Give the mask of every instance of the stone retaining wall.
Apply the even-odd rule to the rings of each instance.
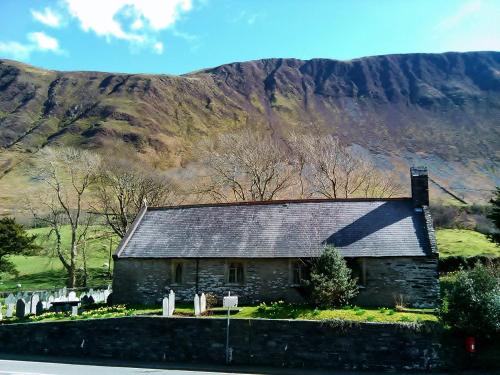
[[[230,331],[233,364],[249,365],[266,365],[284,367],[390,370],[430,369],[442,367],[440,336],[440,330],[436,327],[416,329],[409,326],[393,324],[367,323],[351,324],[344,322],[249,319],[232,319]],[[0,325],[0,353],[43,354],[65,356],[100,357],[133,360],[209,363],[225,363],[226,320],[221,318],[200,318],[125,317],[124,318]]]

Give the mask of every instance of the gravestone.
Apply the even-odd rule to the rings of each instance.
[[[17,300],[15,296],[12,293],[8,295],[5,300],[5,304],[14,304]]]
[[[78,314],[78,306],[72,306],[71,315],[73,316],[77,316]]]
[[[32,314],[36,314],[36,310],[38,302],[40,302],[40,296],[36,293],[35,293],[31,296],[30,307],[30,313]]]
[[[9,294],[9,296],[5,299],[6,309],[6,317],[8,318],[12,318],[15,304],[16,304],[16,299],[13,294]]]
[[[77,292],[71,291],[68,295],[68,299],[69,301],[73,301],[77,300],[76,293]]]
[[[204,293],[202,293],[200,299],[200,312],[202,315],[205,311],[206,313],[206,297]]]
[[[23,318],[25,317],[26,309],[26,305],[23,299],[21,299],[21,298],[17,300],[16,305],[16,317],[19,318]]]
[[[194,310],[195,316],[199,316],[201,314],[200,309],[200,298],[197,293],[196,295],[195,293],[194,302]]]
[[[162,316],[166,317],[169,316],[169,297],[164,297],[162,301]]]
[[[80,296],[80,300],[82,305],[88,305],[89,303],[89,297],[85,294],[84,294]]]
[[[31,313],[31,298],[26,299],[28,300],[24,299],[23,299],[25,302],[25,316],[30,315]]]
[[[56,301],[55,300],[54,294],[53,296],[52,294],[48,296],[47,303],[46,308],[49,309],[52,307],[52,302]]]
[[[113,303],[112,301],[113,297],[113,293],[109,293],[108,297],[107,295],[106,304],[108,305],[112,305]]]
[[[2,311],[2,305],[0,302],[0,322],[3,318]]]
[[[12,318],[14,309],[14,304],[8,304],[7,306],[6,313],[6,317],[8,318]]]
[[[35,313],[37,316],[43,314],[44,310],[44,302],[40,301],[39,300],[35,307]]]
[[[16,298],[13,294],[9,294],[7,298],[5,299],[6,309],[6,316],[7,318],[11,318],[13,315],[14,307],[16,303],[17,299]]]
[[[175,310],[175,294],[172,289],[171,291],[170,289],[169,298],[169,316],[173,316],[173,314]]]

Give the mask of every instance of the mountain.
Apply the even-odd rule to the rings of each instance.
[[[233,63],[180,76],[89,72],[64,72],[45,70],[8,60],[0,60],[0,173],[4,173],[0,195],[5,198],[10,184],[19,182],[15,171],[43,146],[61,144],[100,149],[112,148],[133,149],[145,160],[160,160],[165,168],[185,166],[193,159],[192,150],[197,141],[212,134],[246,128],[270,132],[276,137],[285,138],[290,131],[335,134],[348,143],[372,155],[381,168],[394,168],[406,177],[409,164],[428,164],[435,183],[468,200],[474,201],[486,198],[492,188],[500,183],[498,170],[500,158],[500,52],[471,52],[464,53],[386,55],[362,58],[346,61],[323,59],[302,60],[292,59],[271,59]]]

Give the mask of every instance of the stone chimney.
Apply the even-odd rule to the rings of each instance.
[[[410,167],[411,179],[411,189],[413,202],[415,207],[429,206],[428,176],[427,167]]]

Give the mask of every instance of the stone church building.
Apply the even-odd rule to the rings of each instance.
[[[408,305],[418,307],[436,307],[439,291],[437,263],[438,254],[429,206],[427,169],[423,168],[411,168],[412,198],[375,199],[301,200],[192,205],[169,207],[143,207],[114,255],[113,301],[117,303],[144,304],[157,304],[170,289],[174,290],[178,300],[192,301],[195,292],[213,293],[220,297],[230,292],[240,297],[240,304],[282,300],[292,302],[303,302],[301,280],[306,277],[308,260],[319,255],[326,245],[332,245],[340,251],[358,279],[360,292],[354,303],[363,306],[394,306],[395,299],[402,297]]]

